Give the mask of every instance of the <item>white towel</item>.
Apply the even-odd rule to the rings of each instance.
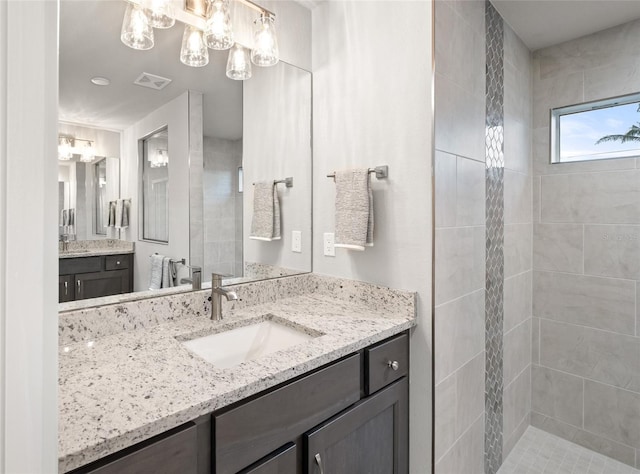
[[[120,199],[119,198],[116,202],[115,213],[115,228],[118,229],[122,228],[124,209],[124,200]]]
[[[169,288],[175,286],[174,281],[173,269],[175,265],[171,261],[170,257],[164,257],[162,265],[162,288]]]
[[[149,290],[157,290],[162,287],[163,277],[163,262],[165,257],[161,255],[155,254],[151,256],[150,277]]]
[[[249,238],[255,240],[272,241],[281,239],[280,218],[280,209],[279,200],[276,187],[273,181],[263,181],[255,183],[254,188],[253,211],[251,230]]]
[[[335,172],[336,191],[335,232],[335,247],[344,248],[363,251],[368,246],[373,246],[373,197],[370,185],[369,173],[367,168],[363,168]]]

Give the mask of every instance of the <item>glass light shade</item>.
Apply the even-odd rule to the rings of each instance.
[[[253,49],[251,53],[251,60],[255,65],[264,67],[276,65],[279,60],[279,51],[275,26],[273,17],[269,15],[264,14],[254,21],[254,42]]]
[[[168,155],[166,150],[158,149],[155,154],[151,154],[148,159],[150,163],[151,168],[166,167],[168,164]]]
[[[205,38],[208,47],[217,50],[225,50],[231,48],[234,43],[232,25],[229,10],[229,0],[214,0],[211,4],[210,16],[206,23]]]
[[[148,16],[150,23],[153,28],[159,28],[164,29],[172,27],[175,23],[175,14],[174,7],[171,0],[143,0],[142,5]]]
[[[71,143],[69,139],[65,137],[59,137],[58,155],[58,159],[63,161],[67,161],[71,160],[73,156]]]
[[[229,52],[229,54],[226,69],[226,74],[230,79],[239,80],[245,80],[250,78],[252,74],[249,51],[238,43],[237,42]]]
[[[152,48],[154,44],[154,38],[153,29],[150,24],[149,19],[144,9],[136,4],[128,3],[123,22],[121,32],[121,39],[124,44],[134,49],[141,50],[147,50]]]
[[[208,50],[204,38],[203,32],[195,27],[189,25],[185,25],[180,56],[180,59],[183,64],[194,67],[202,67],[207,65],[209,61]]]
[[[93,161],[95,157],[93,152],[93,148],[91,142],[88,142],[81,148],[80,153],[80,161],[83,162],[91,162]]]

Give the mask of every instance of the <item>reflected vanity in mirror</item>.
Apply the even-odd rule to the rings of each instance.
[[[311,272],[311,73],[284,62],[266,68],[254,67],[251,79],[238,82],[225,77],[227,52],[209,50],[209,65],[197,68],[185,66],[173,54],[182,37],[182,24],[156,32],[155,47],[148,51],[135,51],[122,44],[119,32],[127,2],[101,0],[78,2],[63,0],[60,4],[60,65],[59,134],[72,141],[92,140],[94,159],[81,162],[82,154],[74,154],[70,161],[59,161],[60,240],[60,256],[60,302],[81,299],[68,296],[70,285],[84,301],[60,305],[62,310],[153,296],[170,292],[191,290],[191,267],[201,267],[204,287],[214,273],[226,275],[225,284]],[[281,239],[265,240],[251,239],[256,183],[271,183],[278,197],[266,206],[278,206]],[[82,262],[89,273],[120,271],[118,280],[89,291],[89,284],[82,280],[78,291],[78,268],[69,273],[70,261]],[[171,262],[168,276],[157,290],[151,280],[159,256]],[[292,176],[294,187],[274,183]],[[101,267],[89,265],[89,257],[102,259]]]

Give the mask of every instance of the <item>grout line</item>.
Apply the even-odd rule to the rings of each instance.
[[[638,339],[639,337],[633,334],[623,333],[622,332],[588,326],[583,324],[579,324],[574,322],[558,320],[540,316],[531,316],[537,318],[542,321],[542,320],[549,321],[554,323],[574,326],[591,330],[628,338]]]
[[[457,438],[454,441],[448,449],[444,452],[440,458],[435,461],[435,464],[438,464],[458,443],[473,427],[477,423],[479,419],[483,418],[485,414],[485,410],[475,419],[471,423],[463,433]]]
[[[638,396],[640,395],[640,391],[635,391],[631,389],[621,387],[605,382],[588,377],[571,373],[566,371],[540,364],[535,364],[540,367],[548,370],[552,370],[560,373],[574,377],[583,379],[583,381],[587,381],[598,384],[606,386],[614,389],[623,391]],[[565,421],[564,423],[568,424],[574,427],[581,428],[577,426],[572,424]],[[624,444],[619,441],[615,441],[620,444]]]

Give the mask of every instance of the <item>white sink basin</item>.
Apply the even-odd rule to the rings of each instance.
[[[257,323],[202,337],[183,342],[188,349],[209,362],[220,368],[226,368],[234,366],[246,361],[255,359],[264,355],[276,352],[305,342],[315,337],[290,327],[275,322],[270,319]]]

